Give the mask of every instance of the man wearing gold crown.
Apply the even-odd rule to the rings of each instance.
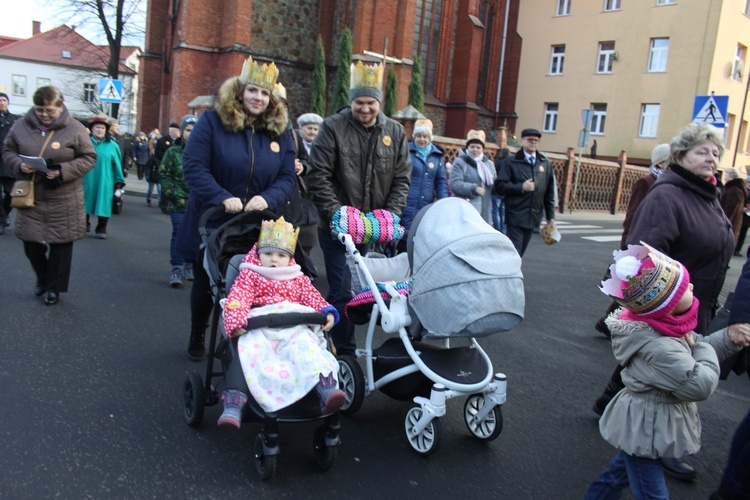
[[[319,228],[320,244],[324,254],[329,290],[327,298],[342,313],[344,307],[342,280],[345,263],[345,248],[333,238],[329,229],[330,218],[343,206],[351,206],[363,212],[384,209],[400,216],[406,203],[412,168],[406,136],[403,126],[388,117],[381,111],[383,70],[383,64],[366,65],[359,61],[351,66],[350,107],[325,119],[313,144],[310,155],[311,171],[308,177],[309,189],[320,216]],[[351,353],[355,350],[354,326],[344,319],[342,314],[342,320],[332,331],[332,338],[339,353]]]
[[[0,158],[0,235],[4,234],[5,228],[10,225],[9,216],[11,209],[10,203],[11,199],[10,193],[15,180],[10,168],[6,167],[1,157]],[[8,133],[16,120],[19,117],[9,112],[9,97],[3,86],[0,90],[0,146],[2,145]]]
[[[199,219],[206,210],[214,206],[223,206],[227,214],[208,220],[207,228],[214,228],[228,220],[232,214],[244,211],[268,209],[275,213],[281,213],[296,183],[294,145],[287,131],[288,117],[286,109],[273,93],[279,72],[274,63],[259,63],[248,57],[239,76],[230,77],[220,86],[213,108],[203,113],[195,126],[183,153],[183,172],[190,194],[175,245],[176,255],[186,261],[199,262],[199,249],[201,241],[198,229]],[[213,308],[208,275],[201,265],[194,265],[194,281],[191,292],[191,332],[188,353],[190,360],[200,360],[205,354],[205,331]]]

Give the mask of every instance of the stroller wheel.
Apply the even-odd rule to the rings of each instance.
[[[328,470],[333,466],[337,458],[337,446],[326,446],[326,429],[325,425],[320,427],[316,428],[313,440],[314,454],[317,465],[323,470]]]
[[[267,480],[275,474],[276,466],[276,455],[266,455],[264,449],[264,437],[262,432],[256,436],[254,444],[254,453],[255,467],[258,474],[262,480]]]
[[[350,415],[356,412],[361,407],[364,397],[364,376],[361,368],[353,356],[344,355],[338,357],[339,369],[339,387],[346,395],[346,402],[341,407],[339,411],[345,415]]]
[[[183,415],[187,424],[193,427],[197,427],[200,423],[203,417],[205,401],[204,389],[201,377],[199,373],[195,371],[190,371],[186,373],[183,385]]]
[[[502,411],[499,405],[494,406],[490,412],[480,421],[475,420],[476,415],[483,407],[487,403],[483,394],[474,394],[467,398],[464,408],[464,417],[466,425],[470,432],[477,438],[483,441],[491,441],[497,438],[502,431],[503,423]]]
[[[414,430],[423,413],[421,406],[415,405],[408,409],[405,418],[405,431],[409,443],[416,452],[424,456],[429,455],[438,450],[442,435],[440,418],[433,418],[420,433],[415,434]]]

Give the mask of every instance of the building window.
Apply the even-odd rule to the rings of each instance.
[[[61,57],[67,59],[72,59],[72,55],[71,51],[67,50],[62,50],[61,53]]]
[[[37,78],[36,81],[37,88],[38,88],[51,85],[51,80],[48,78]]]
[[[565,45],[556,45],[552,47],[552,51],[550,67],[550,75],[563,75],[563,70],[565,54]]]
[[[648,72],[666,72],[669,47],[669,38],[655,38],[651,40],[648,67]]]
[[[738,81],[742,81],[744,70],[745,61],[747,48],[739,43],[736,50],[734,62],[732,70],[732,79]]]
[[[605,0],[604,5],[604,11],[613,11],[620,10],[621,6],[621,1],[619,0]]]
[[[436,75],[438,67],[438,50],[440,36],[441,20],[443,16],[443,0],[417,0],[414,30],[414,55],[421,57],[425,91],[431,93],[435,91],[436,81]]]
[[[96,84],[88,83],[84,83],[83,94],[83,101],[87,103],[91,103],[95,102],[96,96]]]
[[[604,74],[612,73],[613,62],[616,58],[615,46],[615,42],[600,42],[599,49],[597,73]]]
[[[750,16],[750,0],[745,0],[745,4],[744,7],[743,12],[746,16]]]
[[[660,104],[642,104],[641,115],[639,130],[639,137],[644,137],[653,138],[657,136],[657,132],[660,109]]]
[[[26,96],[26,82],[27,84],[26,76],[18,75],[12,75],[13,91],[13,95],[22,96]]]
[[[676,3],[676,0],[657,0],[657,5],[671,5]]]
[[[561,16],[570,15],[571,0],[557,0],[557,16]]]
[[[592,103],[591,107],[593,111],[591,121],[591,126],[590,131],[592,135],[603,135],[605,126],[607,106],[606,103]]]
[[[543,130],[545,132],[552,133],[556,132],[558,113],[558,103],[545,103],[544,125]]]

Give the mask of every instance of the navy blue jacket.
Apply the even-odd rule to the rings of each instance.
[[[263,196],[272,212],[281,213],[295,186],[296,176],[294,168],[295,150],[290,134],[283,134],[278,138],[272,138],[267,132],[256,132],[252,126],[239,133],[233,133],[226,130],[215,110],[208,110],[198,119],[183,153],[183,173],[190,190],[187,206],[176,242],[177,253],[186,260],[195,260],[200,244],[198,221],[204,211],[213,206],[219,206],[227,198],[238,197],[245,204],[256,195]],[[224,215],[208,221],[208,228],[217,227],[232,216]]]
[[[441,199],[449,196],[449,192],[442,150],[433,144],[429,144],[431,148],[425,162],[417,153],[417,149],[413,141],[409,141],[409,148],[412,167],[410,185],[406,203],[401,220],[401,223],[408,231],[417,212],[422,208],[436,199]]]

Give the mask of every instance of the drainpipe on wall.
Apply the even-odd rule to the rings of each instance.
[[[495,114],[495,128],[497,128],[497,116],[499,112],[499,108],[502,86],[502,82],[506,49],[506,45],[508,28],[510,4],[511,0],[506,0],[506,5],[502,41],[501,56],[498,79],[498,83],[496,99]]]

